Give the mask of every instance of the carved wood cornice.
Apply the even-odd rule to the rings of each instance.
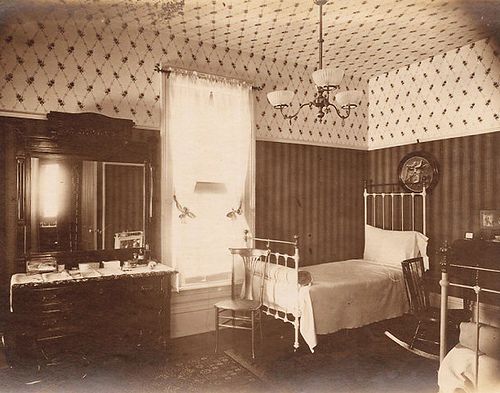
[[[9,117],[0,116],[0,127],[16,134],[18,153],[37,154],[41,153],[71,155],[80,157],[84,159],[93,159],[105,161],[118,161],[141,162],[150,161],[159,141],[159,131],[136,129],[133,121],[128,119],[113,118],[97,113],[77,113],[49,112],[46,120]]]
[[[118,140],[129,137],[135,124],[132,120],[113,118],[97,113],[76,113],[50,112],[47,114],[48,126],[48,131],[51,136],[56,137],[73,137],[77,136],[90,137],[116,138]]]

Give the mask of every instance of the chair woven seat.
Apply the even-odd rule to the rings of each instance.
[[[261,307],[261,302],[257,300],[237,299],[226,299],[215,303],[215,307],[222,309],[238,311],[247,310],[257,310]]]

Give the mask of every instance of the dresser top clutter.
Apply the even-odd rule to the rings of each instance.
[[[82,265],[90,265],[88,264],[80,264],[80,269],[68,270],[64,270],[56,272],[51,272],[34,274],[20,273],[14,274],[11,278],[11,287],[17,286],[30,287],[44,287],[61,285],[76,282],[111,280],[118,278],[135,277],[148,277],[160,275],[167,273],[175,273],[174,269],[163,264],[156,263],[126,268],[121,267],[119,261],[109,261],[118,263],[116,265],[106,266],[107,262],[103,262],[103,267],[94,268],[89,266],[82,269]]]

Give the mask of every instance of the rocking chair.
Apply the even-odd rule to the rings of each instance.
[[[406,349],[418,355],[438,361],[440,356],[415,347],[417,342],[426,342],[439,349],[439,335],[440,313],[439,308],[431,307],[424,280],[424,266],[422,257],[419,257],[406,260],[402,262],[403,275],[410,308],[410,313],[416,320],[416,327],[412,337],[408,343],[400,340],[389,332],[384,333],[391,339]],[[460,323],[471,319],[471,311],[466,309],[450,309],[448,312],[448,322],[450,330],[458,334]]]

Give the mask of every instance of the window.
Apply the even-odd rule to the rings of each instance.
[[[246,84],[187,72],[173,72],[164,75],[164,106],[162,130],[162,257],[165,262],[174,266],[180,273],[180,286],[209,285],[228,278],[231,267],[231,256],[227,248],[243,246],[243,230],[251,228],[253,221],[253,157],[253,111],[251,87]]]

